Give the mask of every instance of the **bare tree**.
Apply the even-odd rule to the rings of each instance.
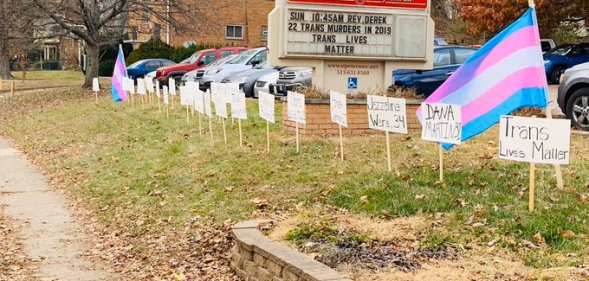
[[[103,1],[87,0],[32,0],[49,21],[50,24],[61,26],[62,34],[50,34],[54,36],[71,36],[80,39],[84,42],[87,58],[84,87],[91,87],[92,78],[97,76],[99,64],[99,51],[101,47],[113,46],[121,42],[125,37],[130,21],[150,19],[149,21],[161,24],[169,24],[175,27],[175,30],[182,30],[178,20],[186,16],[188,9],[182,4],[189,1],[173,0],[107,0]],[[201,15],[199,10],[190,10],[190,17],[197,20],[194,22],[206,22],[206,18]],[[207,5],[199,5],[204,9]],[[194,1],[203,3],[209,1]]]
[[[30,38],[30,34],[26,31],[30,30],[35,21],[34,17],[32,17],[30,2],[25,1],[7,0],[0,0],[0,79],[11,79],[10,60],[10,54],[22,49],[22,47]]]

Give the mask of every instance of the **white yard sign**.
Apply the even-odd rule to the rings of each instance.
[[[331,121],[344,127],[348,127],[347,116],[347,98],[345,94],[339,93],[334,91],[330,91],[330,107],[331,117]]]
[[[453,144],[460,144],[461,142],[462,129],[461,118],[461,107],[457,105],[437,103],[422,103],[421,107],[422,111],[422,140]]]
[[[207,90],[204,95],[204,109],[205,113],[208,117],[212,117],[213,116],[212,112],[211,103],[211,95],[210,91]]]
[[[136,93],[135,92],[135,89],[134,80],[130,78],[126,77],[124,77],[123,80],[123,86],[124,90],[129,92],[132,94]]]
[[[92,89],[95,93],[96,92],[100,91],[99,81],[97,77],[95,77],[94,79],[93,77]]]
[[[292,121],[296,122],[300,124],[306,124],[305,113],[305,95],[289,91],[287,95],[287,103],[288,119]]]
[[[261,118],[269,122],[274,123],[275,123],[275,96],[266,92],[260,92],[259,97],[259,114]]]
[[[546,119],[523,117],[505,116],[501,116],[500,122],[499,139],[499,158],[515,161],[550,164],[569,164],[570,156],[570,120],[560,119]]]
[[[146,95],[146,90],[144,80],[145,79],[139,78],[137,80],[137,94],[142,95]]]
[[[153,93],[154,91],[154,83],[152,79],[144,79],[147,91],[150,93]]]
[[[378,130],[395,133],[408,134],[407,120],[406,115],[406,103],[405,99],[385,97],[383,96],[377,96],[367,95],[368,121],[370,129]]]
[[[169,103],[169,93],[168,88],[167,86],[163,86],[163,100],[164,104],[168,105]]]
[[[238,90],[238,91],[233,93],[231,96],[231,116],[234,118],[245,120],[247,119],[247,111],[245,93],[242,92]]]
[[[194,106],[195,106],[195,110],[202,114],[205,114],[205,100],[204,102],[205,93],[197,89],[195,97],[195,101]],[[210,103],[209,104],[210,106]]]
[[[160,91],[160,87],[159,80],[156,80],[155,83],[155,91],[156,95],[158,98],[161,97]]]
[[[185,106],[189,106],[193,104],[193,98],[191,94],[191,89],[186,85],[184,86],[180,86],[179,91],[180,89],[180,101],[181,105]]]
[[[227,95],[226,87],[220,83],[212,83],[211,86],[211,93],[215,108],[215,114],[223,118],[227,118],[228,117],[227,106],[227,99],[228,93]]]
[[[176,84],[174,79],[173,78],[169,78],[168,81],[169,91],[170,95],[175,96],[177,94],[176,91]]]

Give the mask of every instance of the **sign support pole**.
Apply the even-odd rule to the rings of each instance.
[[[168,120],[169,118],[169,107],[166,103],[166,116]]]
[[[444,153],[442,144],[440,144],[439,147],[439,179],[440,183],[442,183],[444,182],[444,178],[443,165]]]
[[[535,163],[530,163],[529,178],[529,212],[533,212],[535,208]]]
[[[387,161],[388,169],[389,172],[392,171],[392,162],[391,157],[390,140],[390,134],[387,130],[385,133],[386,139]]]
[[[243,147],[243,139],[242,132],[241,119],[238,119],[238,123],[239,135],[240,147]]]
[[[341,161],[344,161],[344,153],[343,140],[342,127],[343,126],[339,125],[339,130],[340,146],[340,151]]]
[[[212,126],[212,118],[213,117],[209,116],[209,131],[211,139],[212,142],[214,139],[213,131]]]
[[[201,122],[202,124],[201,118],[202,120],[202,113],[199,112],[198,116],[199,132],[199,136],[203,137],[202,136],[202,126]]]
[[[223,131],[224,141],[227,146],[227,138],[226,129],[225,118],[221,118],[222,128],[223,126]]]
[[[269,127],[269,123],[266,119],[266,129],[267,137],[266,135],[267,145],[267,153],[270,153],[270,136]]]
[[[186,110],[187,124],[189,124],[190,113],[189,110],[190,112],[189,106],[186,106]]]
[[[298,122],[295,121],[295,129],[296,133],[295,131],[296,137],[296,152],[299,153],[299,126]]]
[[[11,85],[10,96],[13,97],[14,97],[15,89],[15,81],[11,81]]]

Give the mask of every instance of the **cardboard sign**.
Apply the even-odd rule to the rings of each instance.
[[[344,127],[348,127],[347,114],[347,98],[345,94],[339,93],[334,91],[330,91],[330,107],[331,117],[331,121]]]
[[[461,144],[462,127],[461,120],[461,107],[457,105],[437,103],[422,103],[421,107],[422,113],[422,140],[453,144]]]
[[[154,91],[154,83],[152,79],[144,79],[145,83],[146,89],[149,93],[153,93]]]
[[[237,92],[233,86],[232,88],[231,84],[228,84],[227,91],[230,95],[231,99],[231,117],[243,120],[247,120],[247,106],[245,102],[245,93],[239,90],[239,84],[231,83],[237,85]]]
[[[289,91],[287,94],[287,103],[288,119],[292,121],[296,122],[300,124],[305,124],[306,120],[305,119],[305,96],[301,94]]]
[[[368,120],[370,130],[371,129],[402,134],[408,134],[407,120],[406,115],[406,103],[405,99],[368,95],[367,98]]]
[[[263,119],[269,122],[274,123],[275,123],[275,96],[266,92],[260,92],[259,95],[259,116]]]
[[[204,108],[205,114],[209,117],[213,117],[211,105],[211,94],[209,90],[207,90],[204,95]]]
[[[197,90],[195,95],[194,104],[195,110],[202,114],[205,114],[205,100],[204,102],[205,93],[199,90]],[[210,102],[209,105],[210,107]]]
[[[226,89],[223,84],[219,83],[211,83],[211,97],[214,103],[215,109],[215,114],[223,118],[227,118],[228,117],[227,106],[227,96]]]
[[[168,88],[167,86],[163,86],[163,100],[164,104],[168,105],[169,103],[169,93]]]
[[[155,83],[155,91],[156,95],[158,98],[161,97],[160,91],[160,87],[159,80],[156,80]]]
[[[99,81],[97,77],[96,77],[94,78],[93,79],[92,86],[92,90],[95,92],[99,92],[100,90]]]
[[[123,86],[124,90],[129,92],[129,93],[133,94],[135,93],[135,89],[134,80],[130,78],[126,77],[124,77],[123,82]]]
[[[179,91],[180,89],[180,104],[184,106],[189,106],[193,104],[193,98],[191,94],[190,89],[187,85],[183,86],[180,86]]]
[[[144,80],[145,79],[139,78],[137,80],[137,94],[142,95],[146,95],[147,92],[146,91]]]
[[[168,80],[168,84],[169,90],[170,95],[174,96],[177,95],[176,90],[176,84],[174,79],[173,78],[169,78]]]
[[[570,158],[570,120],[562,119],[547,119],[523,117],[505,116],[501,116],[499,134],[499,158],[515,161],[551,164],[569,164]]]

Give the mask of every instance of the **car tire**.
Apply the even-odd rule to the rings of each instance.
[[[566,111],[566,117],[572,121],[572,125],[577,128],[585,131],[589,131],[589,88],[582,88],[576,90],[570,97],[567,102]]]
[[[553,84],[559,84],[560,78],[560,77],[564,71],[567,69],[563,66],[557,66],[553,68],[553,69],[550,76],[549,82]]]

